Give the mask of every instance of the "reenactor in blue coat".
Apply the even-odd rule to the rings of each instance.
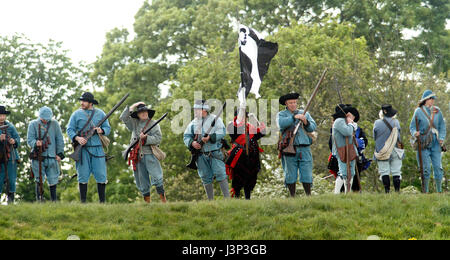
[[[354,137],[355,133],[358,128],[356,121],[359,121],[359,113],[356,108],[355,108],[350,105],[341,105],[336,106],[335,110],[336,114],[334,116],[335,119],[332,130],[332,154],[337,158],[339,169],[338,176],[335,183],[335,194],[339,194],[343,185],[344,185],[346,193],[349,192],[348,187],[352,185],[355,174],[355,169],[357,157],[357,145]],[[340,152],[346,150],[346,145],[349,151],[354,150],[348,154],[354,154],[354,158],[344,158],[346,152]],[[347,176],[350,171],[351,177]],[[350,184],[347,182],[350,178]],[[349,165],[351,169],[347,169]]]
[[[51,109],[47,107],[42,107],[39,112],[39,118],[33,121],[29,124],[27,138],[27,142],[32,151],[31,155],[32,163],[32,171],[35,178],[36,186],[36,197],[37,201],[42,201],[40,186],[40,177],[39,170],[41,170],[42,182],[46,179],[50,188],[50,197],[53,202],[57,202],[57,195],[56,190],[59,180],[61,160],[65,159],[64,152],[64,141],[60,125],[57,121],[53,119],[53,113]],[[39,167],[39,157],[42,159],[41,163],[41,167]],[[42,150],[42,154],[38,153]]]
[[[81,151],[81,160],[76,162],[80,194],[80,199],[82,203],[86,203],[88,181],[92,173],[97,183],[99,199],[100,203],[104,203],[106,199],[105,189],[106,191],[107,178],[106,155],[103,149],[102,143],[99,135],[109,136],[111,129],[108,119],[99,127],[94,127],[107,116],[102,110],[93,107],[99,103],[94,98],[92,93],[86,92],[79,98],[81,108],[74,112],[70,118],[67,133],[72,142],[77,143],[83,147]],[[97,134],[93,135],[90,139],[86,140],[85,135],[92,128],[94,128]]]
[[[229,198],[230,196],[225,164],[224,161],[224,156],[221,151],[222,147],[222,139],[225,139],[226,131],[223,121],[219,118],[213,130],[207,137],[203,137],[205,133],[209,130],[211,123],[215,120],[216,116],[209,113],[211,107],[203,100],[201,101],[196,101],[194,107],[195,118],[187,127],[184,134],[184,142],[187,148],[200,150],[201,154],[196,162],[198,169],[198,173],[204,186],[208,199],[213,201],[214,197],[213,184],[214,179],[218,182],[225,198]],[[202,147],[199,143],[200,140],[195,138],[197,136],[202,137],[204,145]]]
[[[17,168],[18,163],[20,159],[17,150],[20,145],[20,138],[18,133],[15,127],[10,122],[6,121],[7,117],[10,113],[4,106],[0,106],[0,127],[2,127],[2,131],[0,131],[0,161],[1,165],[0,172],[0,194],[2,194],[4,190],[4,184],[7,177],[8,181],[6,185],[7,190],[6,191],[8,199],[8,204],[14,203],[14,198],[16,190]]]
[[[295,156],[282,155],[282,164],[285,175],[285,185],[288,187],[291,197],[294,197],[296,192],[296,184],[298,180],[302,183],[306,194],[311,196],[311,190],[313,182],[313,177],[312,173],[313,167],[313,160],[311,150],[312,138],[307,134],[314,132],[317,126],[315,121],[308,112],[303,116],[303,110],[298,110],[298,99],[300,95],[297,93],[292,93],[281,97],[279,103],[287,108],[277,114],[277,123],[284,140],[288,134],[288,130],[292,130],[301,121],[304,127],[299,130],[294,138],[294,145],[296,152]]]
[[[420,137],[422,144],[422,161],[423,161],[425,192],[429,193],[429,183],[431,172],[431,164],[433,167],[434,178],[437,192],[442,193],[442,187],[443,172],[442,161],[442,151],[446,134],[446,127],[443,115],[440,109],[434,105],[437,96],[430,90],[426,90],[423,95],[415,112],[410,124],[410,132],[412,136],[416,138]],[[418,120],[419,129],[416,129],[416,116]],[[419,162],[419,154],[418,152],[417,157]]]

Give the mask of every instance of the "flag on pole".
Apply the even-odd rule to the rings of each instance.
[[[270,42],[264,40],[257,31],[244,25],[239,25],[239,46],[241,70],[241,85],[238,92],[238,96],[240,101],[244,103],[250,92],[251,93],[255,94],[256,98],[260,97],[259,91],[262,80],[268,70],[271,61],[278,51],[278,44]]]

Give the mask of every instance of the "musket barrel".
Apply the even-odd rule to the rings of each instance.
[[[425,188],[424,171],[422,153],[422,145],[420,137],[420,131],[419,126],[418,117],[416,114],[415,121],[416,127],[416,131],[419,132],[419,136],[417,137],[418,149],[419,164],[421,177],[421,183],[422,193],[424,193],[426,192]]]
[[[310,107],[312,103],[312,102],[317,94],[322,82],[324,82],[323,81],[328,70],[327,67],[323,72],[320,79],[315,88],[312,95],[309,100],[306,107],[303,112],[303,115],[307,115],[306,114]],[[301,124],[301,122],[299,122],[296,126],[294,132],[294,137],[297,133]]]
[[[192,150],[191,153],[191,158],[190,162],[186,167],[191,169],[193,170],[197,170],[197,167],[196,162],[200,154],[200,152],[196,150]],[[211,124],[211,126],[207,131],[204,136],[206,137],[210,134],[212,130],[215,126],[217,121],[221,116],[227,104],[226,101],[214,120]],[[203,142],[201,140],[200,142],[201,146],[203,146]]]
[[[125,162],[128,158],[128,156],[132,149],[139,143],[139,139],[138,139],[128,146],[126,150],[124,151],[122,155],[125,160]],[[166,113],[157,121],[148,129],[143,133],[146,134],[148,133],[162,121],[167,117],[168,113]]]
[[[312,95],[309,100],[303,114],[307,114],[306,113],[309,109],[312,103],[312,102],[317,94],[321,84],[323,81],[325,77],[328,70],[327,67],[323,72],[320,79],[315,88]]]

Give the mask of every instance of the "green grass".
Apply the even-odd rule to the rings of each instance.
[[[366,239],[371,235],[376,235],[383,239],[393,240],[422,239],[450,239],[450,208],[448,195],[409,195],[351,194],[338,196],[330,195],[322,195],[309,198],[301,197],[294,199],[264,199],[248,201],[242,200],[219,200],[212,202],[181,202],[164,204],[156,203],[149,205],[143,203],[131,204],[67,204],[63,203],[27,204],[0,207],[0,239],[65,239],[72,234],[84,239],[92,240],[131,239],[183,240],[188,239],[248,240],[325,239]]]

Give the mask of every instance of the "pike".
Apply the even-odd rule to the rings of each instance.
[[[197,170],[198,168],[196,164],[197,161],[201,153],[200,150],[197,150],[193,148],[191,150],[191,158],[190,162],[186,167],[191,169],[193,170]],[[208,137],[212,130],[215,126],[217,121],[221,116],[226,106],[226,101],[223,106],[212,123],[211,124],[210,128],[207,131],[203,137]],[[202,148],[205,143],[200,139],[201,134],[197,134],[194,139],[195,140],[200,140],[198,141],[200,145]]]
[[[290,139],[289,145],[282,151],[284,152],[282,153],[295,155],[296,151],[294,145],[294,141],[295,137],[299,130],[300,126],[302,126],[302,121],[300,121],[296,126],[291,138]],[[326,68],[323,72],[321,77],[314,90],[312,95],[309,100],[305,109],[304,110],[303,115],[307,115],[306,114],[310,107],[312,103],[312,102],[317,94],[320,86],[324,79],[328,69]]]
[[[88,140],[97,133],[94,129],[100,127],[125,101],[129,96],[131,94],[127,93],[111,110],[95,127],[95,128],[91,128],[87,133],[85,137],[86,140]],[[76,141],[74,144],[74,152],[68,156],[74,160],[74,161],[78,162],[81,158],[80,159],[81,151],[83,146],[79,145]]]
[[[129,154],[134,147],[139,143],[140,139],[138,139],[128,146],[126,150],[124,151],[122,155],[125,161],[129,160],[128,159]],[[143,134],[147,134],[148,133],[162,121],[167,117],[168,113],[165,113],[162,117],[153,124],[150,128],[146,130]]]

